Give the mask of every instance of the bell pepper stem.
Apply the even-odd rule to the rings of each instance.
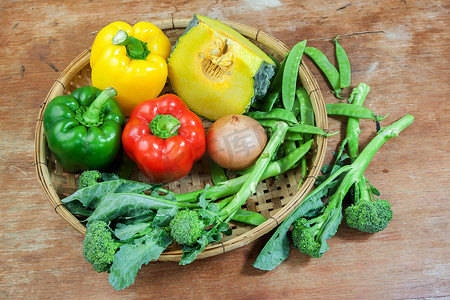
[[[157,136],[161,138],[168,138],[172,136],[178,135],[178,129],[180,128],[181,124],[179,120],[173,116],[168,114],[157,114],[154,119],[150,122],[149,126],[153,134],[153,135]]]
[[[113,44],[119,46],[126,46],[127,55],[132,59],[139,60],[145,60],[150,52],[148,48],[146,43],[129,35],[123,30],[119,30],[113,38],[112,41]]]
[[[112,87],[108,87],[100,93],[97,97],[91,104],[87,110],[83,113],[82,117],[85,123],[88,124],[96,124],[100,122],[100,117],[101,111],[106,102],[111,98],[116,96],[117,94],[116,90]]]

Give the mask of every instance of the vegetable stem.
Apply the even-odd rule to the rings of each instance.
[[[169,114],[157,114],[154,119],[150,122],[149,126],[153,135],[165,139],[173,136],[178,135],[178,129],[182,126],[179,120],[173,116]]]
[[[349,117],[347,123],[347,130],[346,134],[348,142],[348,150],[351,163],[355,160],[359,154],[358,137],[360,133],[359,118],[353,117]],[[349,99],[349,102],[357,106],[362,106],[370,90],[369,86],[363,83],[359,83],[359,84],[352,92]]]
[[[113,38],[112,41],[113,44],[119,46],[126,46],[127,55],[132,59],[139,60],[145,60],[150,52],[148,49],[147,44],[129,35],[123,30],[119,30]]]
[[[412,115],[405,115],[404,117],[379,131],[376,137],[372,139],[354,162],[350,165],[344,166],[333,173],[307,196],[282,223],[276,230],[264,247],[258,256],[253,266],[262,270],[271,270],[277,266],[289,256],[289,239],[287,235],[290,226],[298,219],[316,210],[322,203],[320,198],[325,194],[324,191],[332,186],[337,177],[345,173],[345,176],[340,183],[338,188],[328,202],[326,210],[332,212],[334,207],[341,205],[341,201],[350,188],[360,177],[375,154],[383,144],[391,138],[396,136],[413,122],[414,118]],[[333,235],[325,235],[321,243],[326,252],[325,239],[329,238]],[[341,213],[336,213],[335,218],[341,217]],[[330,228],[324,228],[322,231],[331,230]],[[336,222],[330,222],[330,224],[336,224]]]
[[[263,175],[266,168],[274,155],[274,154],[283,141],[289,125],[285,122],[277,122],[275,131],[274,132],[259,158],[256,162],[252,171],[230,203],[221,210],[221,219],[223,221],[231,216],[245,203],[249,196],[255,193],[256,187]]]
[[[97,97],[91,104],[87,110],[82,114],[82,119],[86,125],[94,126],[97,125],[102,122],[101,117],[101,111],[106,102],[111,98],[116,96],[117,94],[116,90],[112,87],[108,87],[100,93]]]
[[[285,172],[295,166],[300,159],[308,152],[311,147],[313,141],[310,140],[284,157],[276,161],[270,163],[265,170],[261,178],[263,180]],[[233,194],[237,192],[249,176],[249,172],[243,175],[223,182],[217,185],[212,186],[205,192],[205,197],[214,201]],[[178,201],[187,203],[196,201],[198,196],[204,192],[204,189],[182,194],[175,194],[175,197]]]

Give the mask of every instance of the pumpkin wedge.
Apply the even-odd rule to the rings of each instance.
[[[195,14],[194,17],[172,50],[168,64],[168,75],[172,88],[189,107],[195,113],[211,120],[216,120],[223,116],[231,114],[244,114],[254,100],[265,95],[271,79],[274,74],[275,64],[273,60],[259,48],[235,30],[217,20]]]

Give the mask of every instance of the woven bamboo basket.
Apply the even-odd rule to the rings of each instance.
[[[256,194],[250,197],[243,208],[261,213],[268,220],[256,227],[238,223],[230,223],[234,232],[229,236],[225,236],[221,242],[208,245],[198,258],[204,258],[224,253],[246,245],[272,230],[287,217],[312,189],[324,160],[327,142],[325,137],[315,136],[311,152],[308,158],[308,175],[299,188],[300,170],[291,170],[275,179],[271,178],[263,181],[258,185]],[[36,125],[35,140],[35,167],[38,179],[51,205],[55,211],[59,215],[81,234],[85,234],[86,227],[77,217],[71,214],[60,201],[77,190],[79,173],[69,173],[64,170],[52,154],[48,148],[43,127],[43,115],[47,105],[54,97],[72,92],[78,87],[91,84],[90,77],[91,70],[89,65],[90,49],[86,49],[69,64],[52,86],[45,100],[41,105]],[[289,48],[277,39],[259,30],[234,22],[222,21],[241,33],[267,53],[280,60],[287,54]],[[328,128],[326,109],[319,86],[306,65],[302,62],[300,66],[299,78],[301,83],[309,93],[315,114],[315,125],[325,130]],[[208,160],[205,153],[203,158],[195,164],[189,175],[182,179],[164,186],[176,193],[183,193],[201,189],[207,184],[212,184],[209,172]],[[189,23],[190,19],[166,19],[152,22],[165,32],[173,46]],[[181,250],[178,246],[173,245],[163,252],[159,259],[161,261],[179,261],[181,257]],[[130,179],[148,182],[147,178],[135,167]],[[163,93],[171,92],[169,81],[164,89]],[[206,130],[212,124],[205,120],[204,125]]]

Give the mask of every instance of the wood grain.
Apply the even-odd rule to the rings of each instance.
[[[420,1],[398,0],[366,1],[298,1],[289,0],[239,1],[107,1],[6,1],[0,3],[1,40],[0,63],[2,70],[0,74],[0,182],[3,188],[0,203],[0,298],[73,299],[85,298],[134,299],[156,298],[161,299],[288,299],[313,298],[389,299],[450,297],[450,275],[448,214],[450,189],[449,105],[449,1]],[[194,12],[251,26],[273,35],[290,47],[306,38],[309,46],[320,48],[335,64],[332,38],[341,34],[341,43],[349,55],[353,70],[352,87],[363,81],[372,87],[365,104],[379,114],[391,113],[382,124],[389,124],[407,113],[415,116],[414,124],[380,149],[366,171],[366,176],[393,205],[394,218],[386,230],[377,234],[364,234],[342,225],[335,237],[330,240],[331,250],[320,259],[311,259],[293,249],[289,258],[272,272],[262,272],[251,266],[269,234],[249,245],[222,255],[197,261],[187,266],[179,266],[175,263],[152,263],[142,268],[133,286],[121,292],[113,291],[108,282],[108,274],[97,274],[82,256],[82,236],[65,223],[51,208],[36,179],[33,163],[34,131],[39,107],[57,76],[77,55],[90,46],[99,30],[112,21],[121,20],[131,23],[168,18],[190,18]],[[306,61],[321,85],[327,103],[337,102],[323,77],[310,61]],[[363,121],[361,136],[365,144],[375,133],[375,125],[370,121]],[[329,138],[327,161],[343,136],[339,134]],[[343,119],[329,118],[330,131],[343,130]]]

